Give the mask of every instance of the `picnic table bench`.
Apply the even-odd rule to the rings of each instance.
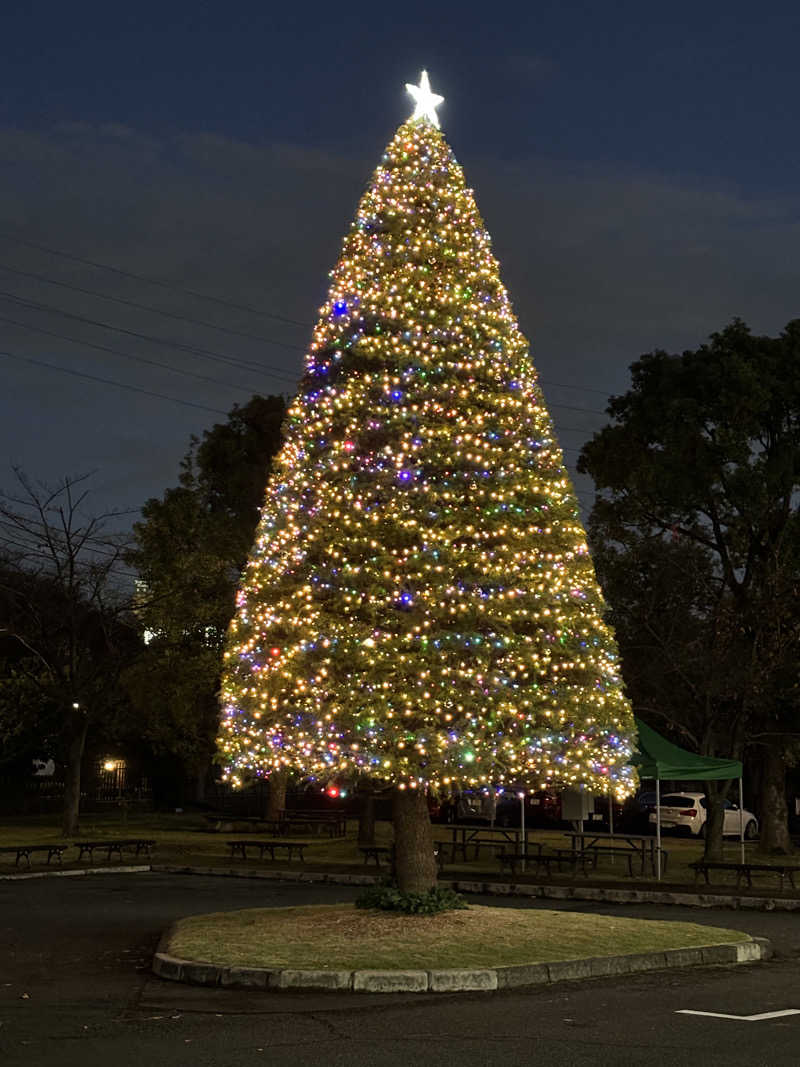
[[[123,850],[134,851],[137,858],[143,851],[149,858],[152,849],[156,843],[155,839],[135,838],[106,840],[89,840],[73,842],[79,850],[78,863],[88,853],[90,862],[93,858],[94,849],[105,850],[107,861],[111,861],[112,854],[116,852],[121,862]]]
[[[283,809],[280,814],[280,820],[283,825],[306,826],[312,827],[315,833],[319,833],[323,830],[327,831],[330,837],[346,836],[347,820],[345,812],[334,812],[327,810],[295,810]]]
[[[227,843],[231,851],[231,858],[240,853],[243,860],[247,860],[247,848],[259,848],[259,859],[263,859],[265,852],[269,853],[271,860],[275,861],[275,849],[282,849],[286,851],[288,861],[292,862],[293,854],[296,852],[301,862],[304,862],[304,850],[308,846],[308,842],[289,841],[283,838],[276,840],[250,840],[244,839],[228,841]]]
[[[792,889],[796,888],[794,880],[794,875],[800,868],[793,864],[781,864],[740,861],[715,861],[697,860],[688,865],[695,870],[695,883],[702,872],[705,879],[705,884],[710,884],[709,872],[713,870],[725,871],[727,870],[736,872],[736,886],[740,886],[742,878],[746,878],[747,886],[752,888],[752,872],[766,872],[778,875],[780,882],[780,889],[783,890],[786,877]]]
[[[541,843],[532,841],[529,845],[538,845],[538,851],[530,851],[522,852],[518,850],[501,852],[498,857],[501,867],[510,867],[512,875],[516,875],[518,866],[525,862],[535,863],[537,874],[540,867],[544,867],[549,875],[554,864],[560,872],[563,864],[581,869],[582,873],[587,876],[586,866],[587,860],[591,866],[596,866],[596,857],[590,850],[580,851],[569,848],[555,848],[548,852],[543,851]]]
[[[633,867],[634,861],[638,861],[640,857],[637,853],[626,847],[622,846],[600,845],[592,845],[585,847],[584,852],[595,853],[595,869],[601,856],[620,857],[626,860],[628,868],[628,875],[632,878],[634,874]],[[655,852],[660,851],[661,857],[661,872],[666,872],[669,853],[663,849],[655,849],[653,855],[647,857],[653,864],[653,871],[655,875]]]
[[[70,847],[68,844],[38,844],[36,845],[22,845],[6,846],[0,847],[0,853],[16,853],[15,866],[18,866],[21,858],[26,858],[28,867],[31,867],[31,854],[35,852],[47,852],[47,864],[49,865],[54,855],[58,858],[59,863],[62,863],[62,855],[65,850]]]
[[[376,867],[380,867],[382,858],[387,858],[391,864],[393,848],[389,846],[359,846],[359,850],[364,856],[364,865],[366,866],[370,859],[374,859]]]
[[[252,832],[266,832],[277,836],[287,831],[289,825],[278,819],[269,819],[256,816],[239,816],[216,814],[211,815],[207,814],[204,817],[211,828],[218,832]]]

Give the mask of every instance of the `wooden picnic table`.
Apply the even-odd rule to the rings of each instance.
[[[347,822],[346,813],[327,810],[293,810],[285,809],[280,812],[280,822],[285,826],[306,826],[313,827],[315,832],[319,833],[322,829],[326,829],[331,837],[337,836],[342,837],[346,836]]]
[[[603,831],[578,831],[564,834],[571,840],[571,848],[577,852],[593,851],[597,854],[607,853],[612,856],[629,851],[640,860],[640,872],[644,875],[645,863],[649,860],[653,873],[656,873],[657,838],[653,835],[644,835]],[[662,860],[668,855],[662,850]],[[629,862],[629,870],[632,875],[632,866]]]
[[[515,851],[522,851],[522,830],[517,828],[451,824],[437,828],[437,833],[450,833],[450,861],[455,861],[457,853],[461,854],[463,861],[467,861],[467,847],[474,846],[474,858],[478,857],[482,846],[498,848],[505,848],[509,845],[513,845]]]
[[[552,866],[556,865],[560,873],[563,864],[579,870],[587,877],[586,863],[587,859],[592,867],[596,864],[596,857],[589,851],[577,852],[570,848],[555,848],[547,852],[543,852],[543,846],[541,842],[528,842],[525,854],[518,851],[505,851],[500,853],[498,858],[502,868],[509,867],[512,875],[516,875],[518,866],[524,871],[529,863],[535,875],[543,868],[550,875]]]

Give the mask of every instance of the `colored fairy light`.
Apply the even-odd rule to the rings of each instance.
[[[471,191],[435,119],[438,102],[425,76],[420,82],[419,112],[398,128],[358,206],[309,345],[306,374],[287,414],[284,442],[268,482],[263,510],[228,634],[221,688],[223,712],[218,741],[225,777],[236,784],[283,766],[326,783],[361,773],[394,780],[405,786],[505,783],[534,790],[552,782],[627,795],[635,782],[627,765],[635,728],[619,675],[618,655],[587,547],[575,496],[533,366]]]

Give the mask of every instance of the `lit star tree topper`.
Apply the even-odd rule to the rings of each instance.
[[[416,98],[416,114],[399,127],[358,206],[312,337],[301,385],[285,422],[285,441],[273,467],[253,549],[240,588],[228,638],[222,685],[223,718],[218,743],[227,778],[235,783],[285,767],[324,784],[336,777],[364,775],[397,784],[395,829],[398,881],[404,888],[424,888],[436,881],[430,830],[422,794],[428,788],[478,787],[507,783],[573,785],[624,796],[634,785],[628,762],[635,731],[574,493],[536,375],[471,190],[437,123],[431,98]],[[430,94],[424,75],[414,92]]]
[[[405,87],[414,100],[415,110],[409,121],[427,121],[438,129],[440,125],[436,108],[443,103],[444,97],[436,94],[431,91],[427,70],[422,70],[418,87],[407,82]]]

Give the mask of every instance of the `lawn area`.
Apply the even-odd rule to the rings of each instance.
[[[126,821],[118,809],[100,813],[88,813],[81,817],[81,832],[71,840],[146,837],[157,841],[151,862],[162,865],[216,867],[253,869],[268,868],[312,869],[322,867],[340,871],[375,872],[374,864],[366,868],[358,848],[356,819],[349,819],[347,835],[339,839],[293,829],[290,839],[306,841],[305,863],[253,858],[231,860],[227,841],[239,838],[256,840],[273,836],[247,823],[233,823],[233,829],[214,832],[202,815],[194,812],[174,813],[130,812]],[[57,815],[0,818],[0,846],[60,842],[60,821]],[[669,865],[662,885],[693,885],[694,873],[687,865],[702,856],[703,844],[699,839],[667,834],[662,842],[669,855]],[[494,854],[484,850],[477,859],[445,861],[443,878],[506,881],[511,877],[503,872]],[[591,871],[588,883],[619,883],[625,886],[653,886],[657,884],[652,875],[628,877],[625,860],[603,857],[596,871]],[[585,884],[584,876],[566,870],[547,879],[546,875],[518,874],[514,880]],[[529,841],[541,841],[547,849],[569,847],[569,839],[558,831],[538,830],[529,833]],[[388,822],[376,823],[376,844],[391,844],[392,830]],[[738,841],[727,840],[724,858],[737,861],[740,853]],[[16,870],[13,855],[0,854],[0,874]],[[777,889],[774,877],[764,877],[755,883],[755,890],[767,888],[772,896]],[[434,823],[433,840],[450,841],[449,828]],[[77,867],[77,849],[71,848],[63,855],[64,868]],[[757,845],[747,844],[747,858],[754,858]],[[96,855],[92,866],[105,866],[104,855]],[[43,869],[42,856],[34,858],[33,869]],[[732,876],[714,880],[717,884],[732,884]],[[795,859],[800,867],[800,851]]]
[[[359,910],[350,904],[288,908],[253,909],[188,917],[176,923],[167,951],[178,957],[231,966],[339,969],[411,969],[487,967],[545,962],[747,941],[749,936],[740,932],[680,922],[654,921],[551,911],[473,906],[466,910],[423,916]]]

